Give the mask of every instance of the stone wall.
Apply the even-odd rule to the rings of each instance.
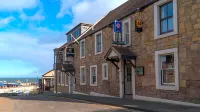
[[[111,28],[106,28],[102,30],[103,34],[103,50],[102,54],[96,55],[95,54],[95,34],[92,35],[86,38],[85,43],[86,41],[86,57],[82,59],[80,59],[80,46],[76,46],[75,49],[75,67],[76,71],[75,75],[76,79],[76,91],[85,93],[96,92],[102,94],[104,94],[114,96],[119,96],[119,76],[118,71],[115,66],[114,66],[110,63],[105,61],[104,58],[105,55],[111,46],[112,41],[113,37],[113,29]],[[93,65],[97,65],[97,69],[98,73],[97,78],[97,86],[90,86],[90,66],[92,66]],[[80,66],[86,66],[86,85],[80,85]],[[104,63],[108,63],[108,80],[102,80],[102,64]]]
[[[179,34],[177,35],[155,40],[154,37],[154,9],[153,5],[147,8],[141,13],[137,13],[131,16],[133,21],[136,19],[140,19],[144,22],[143,29],[143,33],[137,33],[132,30],[132,45],[131,49],[137,54],[137,66],[145,66],[145,76],[136,76],[136,95],[146,96],[166,99],[183,101],[196,102],[200,101],[200,68],[200,58],[197,56],[200,55],[200,0],[178,0],[178,22]],[[179,75],[180,89],[179,91],[175,91],[157,90],[155,87],[156,82],[155,79],[155,51],[167,49],[171,48],[178,48],[179,68]]]
[[[136,66],[144,66],[145,70],[145,76],[136,76],[136,83],[135,81],[136,89],[136,95],[167,99],[181,101],[185,101],[198,103],[200,100],[200,58],[198,57],[200,54],[200,0],[178,0],[178,35],[175,35],[160,39],[154,39],[154,6],[152,5],[148,7],[141,12],[138,12],[130,16],[131,18],[131,24],[132,46],[128,48],[130,48],[137,56]],[[80,50],[79,46],[75,46],[75,67],[76,71],[75,75],[76,79],[76,91],[81,92],[87,93],[91,92],[95,92],[108,95],[119,96],[119,75],[114,66],[109,62],[109,81],[102,81],[101,67],[104,62],[104,58],[105,54],[112,45],[113,33],[113,29],[108,27],[103,29],[103,53],[99,55],[94,55],[95,38],[94,34],[86,38],[86,58],[80,60]],[[156,89],[155,68],[155,51],[169,49],[171,48],[178,48],[179,68],[179,79],[180,87],[179,91],[175,91],[161,90]],[[98,65],[98,86],[96,87],[90,86],[90,73],[89,73],[91,65]],[[85,86],[80,86],[80,66],[86,66],[86,70],[87,82]],[[143,32],[139,33],[135,33],[134,23],[135,19],[139,19],[144,22],[143,27]]]
[[[68,93],[69,89],[68,90],[68,86],[57,85],[58,91],[59,92],[64,93]]]

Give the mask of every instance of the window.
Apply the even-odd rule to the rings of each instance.
[[[93,86],[97,86],[97,65],[92,65],[94,66],[90,66],[90,85]]]
[[[102,53],[102,31],[98,32],[95,34],[95,55]]]
[[[102,76],[103,80],[108,80],[108,65],[109,64],[105,63],[103,64],[102,65]]]
[[[85,39],[83,40],[81,40],[80,43],[80,58],[85,58]]]
[[[57,76],[58,80],[58,85],[62,84],[61,83],[61,74],[60,73],[62,72],[58,71],[58,78]]]
[[[174,28],[172,27],[174,26],[173,23],[173,4],[174,3],[170,2],[165,4],[161,6],[160,7],[160,22],[161,26],[160,30],[160,34],[169,33],[167,32],[172,32]]]
[[[131,44],[131,27],[130,18],[123,20],[122,23],[122,33],[114,33],[114,41],[119,44],[126,46],[130,46]]]
[[[67,38],[67,42],[71,42],[72,41],[72,37],[70,33]]]
[[[155,39],[162,38],[169,36],[174,35],[178,33],[177,20],[177,0],[161,0],[163,1],[159,1],[154,4],[154,21],[155,31],[154,29],[155,33]]]
[[[156,51],[155,55],[156,67],[156,87],[157,89],[172,90],[179,90],[179,85],[178,68],[178,59],[177,48],[172,49],[164,50],[160,51]]]
[[[61,84],[64,85],[65,81],[65,76],[64,72],[61,72]]]
[[[86,85],[86,70],[85,66],[81,66],[80,69],[80,85]]]
[[[81,34],[81,28],[77,29],[75,32],[75,36],[76,38],[80,36]]]
[[[122,34],[124,35],[122,35],[124,43],[126,44],[124,45],[130,45],[131,43],[130,39],[131,40],[130,34],[131,30],[130,32],[130,18],[123,21],[123,27]]]
[[[65,73],[65,86],[68,86],[68,77]]]

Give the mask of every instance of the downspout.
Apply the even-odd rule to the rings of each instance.
[[[125,94],[126,87],[125,83],[126,77],[126,70],[125,66],[126,64],[126,60],[124,58],[124,66],[123,64],[124,72],[124,82],[123,80],[124,86],[124,97],[126,93]]]

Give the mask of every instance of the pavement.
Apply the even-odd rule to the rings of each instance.
[[[145,101],[140,100],[126,99],[117,98],[103,97],[99,97],[86,95],[72,94],[48,94],[48,96],[59,97],[64,98],[68,98],[81,100],[93,102],[103,104],[109,105],[122,107],[124,108],[137,110],[151,112],[200,112],[200,108],[198,107],[188,106],[178,105],[166,103],[157,102]]]
[[[130,109],[128,109],[116,106],[113,106],[91,102],[81,100],[73,99],[48,96],[41,95],[38,95],[34,96],[22,96],[4,97],[0,97],[0,112],[143,112],[141,111]]]

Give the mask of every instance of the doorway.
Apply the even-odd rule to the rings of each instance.
[[[125,73],[124,77],[125,87],[124,86],[125,90],[124,92],[126,93],[123,95],[127,96],[132,95],[133,91],[132,93],[132,66],[130,64],[126,64],[125,67]]]

